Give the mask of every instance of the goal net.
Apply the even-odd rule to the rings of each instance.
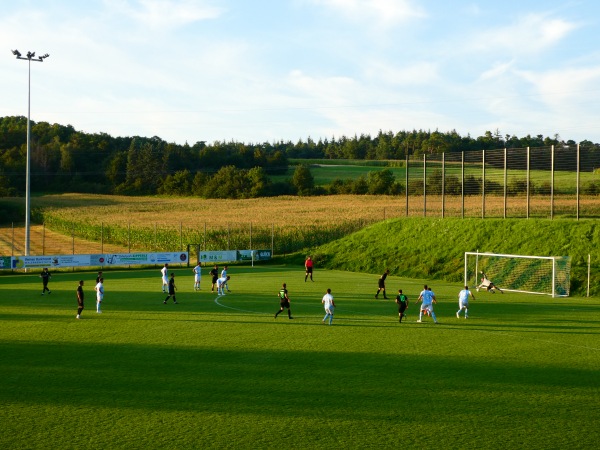
[[[484,253],[476,252],[465,252],[464,263],[464,279],[465,285],[476,286],[480,284],[483,274],[499,288],[508,291],[529,293],[550,295],[554,297],[569,297],[570,281],[570,273],[571,261],[569,256],[558,256],[552,257],[517,255]]]

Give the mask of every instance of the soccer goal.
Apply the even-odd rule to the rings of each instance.
[[[569,256],[556,256],[552,257],[500,254],[473,252],[465,252],[464,261],[464,279],[465,285],[475,286],[479,285],[483,274],[499,288],[507,291],[550,295],[554,297],[569,297],[570,283],[570,274],[571,260]]]

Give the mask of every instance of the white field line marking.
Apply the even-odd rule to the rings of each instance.
[[[247,310],[233,307],[225,305],[219,302],[219,300],[221,297],[225,297],[223,295],[219,295],[215,298],[214,302],[218,305],[224,308],[225,308],[241,312],[251,313],[255,314],[259,314],[259,312],[255,311]]]

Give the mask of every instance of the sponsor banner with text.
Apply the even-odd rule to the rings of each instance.
[[[189,256],[187,252],[162,252],[158,253],[141,253],[107,254],[67,255],[18,256],[14,257],[0,257],[0,269],[11,269],[42,268],[44,267],[53,268],[100,266],[133,265],[142,265],[155,264],[162,265],[166,263],[175,264],[175,263],[184,264],[188,263]]]

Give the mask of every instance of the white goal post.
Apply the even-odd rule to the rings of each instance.
[[[570,278],[571,258],[567,256],[536,256],[501,254],[474,252],[465,252],[464,261],[464,285],[479,286],[483,272],[498,288],[505,291],[550,295],[554,297],[568,297],[570,289]]]

